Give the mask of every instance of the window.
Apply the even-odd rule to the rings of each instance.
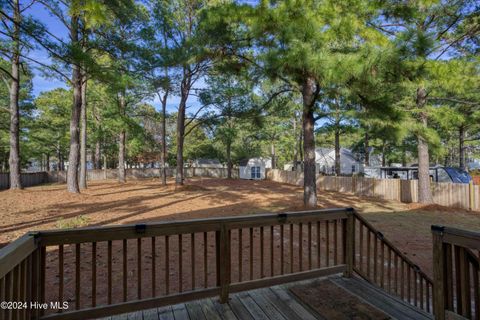
[[[261,178],[260,171],[260,167],[258,166],[254,167],[251,167],[251,179],[259,179]]]
[[[354,165],[352,165],[352,173],[355,173],[356,171],[356,166]]]

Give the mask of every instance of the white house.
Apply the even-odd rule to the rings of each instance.
[[[468,170],[479,170],[480,168],[480,160],[478,159],[471,159],[467,162],[466,166],[467,165]]]
[[[258,157],[259,158],[253,158],[247,159],[240,161],[239,166],[239,175],[240,179],[252,179],[256,180],[261,179],[266,179],[266,170],[272,167],[271,159]]]
[[[315,148],[316,160],[316,172],[318,173],[331,174],[335,173],[335,148]],[[340,148],[340,173],[348,175],[363,172],[364,168],[363,164],[355,158],[354,154],[350,150],[345,148]]]

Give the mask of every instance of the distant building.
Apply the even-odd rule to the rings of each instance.
[[[469,171],[474,170],[480,170],[480,160],[478,159],[469,159],[471,160],[466,163],[468,164],[466,164]]]
[[[340,174],[347,175],[355,174],[364,172],[365,165],[364,164],[364,156],[361,154],[355,153],[346,148],[340,148]],[[329,175],[335,174],[335,148],[326,148],[320,147],[315,149],[316,172]],[[369,162],[370,166],[381,166],[381,156],[377,154],[373,154],[373,148],[370,148]],[[303,170],[303,161],[297,161],[295,168],[293,162],[285,163],[283,170],[288,171]]]
[[[335,174],[335,148],[315,148],[316,161],[316,172],[326,174]],[[347,175],[359,173],[363,172],[364,168],[363,163],[361,163],[349,149],[344,148],[340,148],[340,174]]]
[[[298,161],[296,162],[296,166],[294,166],[294,162],[292,161],[293,162],[286,163],[283,170],[288,171],[302,170],[303,168],[303,161]]]
[[[257,180],[266,178],[266,169],[272,168],[272,163],[270,158],[264,158],[259,157],[253,158],[243,160],[239,162],[239,173],[240,179],[250,179]]]

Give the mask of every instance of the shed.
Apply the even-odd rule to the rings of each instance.
[[[239,173],[240,179],[252,179],[257,180],[266,178],[266,170],[272,167],[271,159],[258,157],[256,158],[244,159],[239,162]]]

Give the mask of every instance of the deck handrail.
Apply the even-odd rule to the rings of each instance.
[[[402,260],[410,266],[414,268],[418,269],[418,273],[420,274],[431,283],[432,279],[420,269],[420,267],[416,264],[408,257],[403,253],[387,238],[380,232],[369,222],[363,217],[357,213],[355,213],[355,217],[364,224],[367,228],[373,232],[375,232],[389,248],[395,252]]]
[[[448,227],[434,225],[431,227],[433,238],[433,267],[435,291],[434,298],[435,311],[434,311],[436,319],[443,320],[450,317],[454,318],[460,316],[467,319],[480,319],[480,233],[471,231]]]
[[[219,231],[221,225],[225,224],[232,228],[264,226],[281,223],[298,223],[303,221],[307,221],[313,217],[323,220],[342,219],[347,217],[346,212],[354,212],[349,208],[335,208],[333,209],[325,209],[293,212],[260,214],[229,217],[221,217],[157,222],[109,226],[85,227],[70,229],[37,231],[35,233],[42,245],[52,245],[76,243],[91,240],[90,236],[94,235],[97,242],[102,241],[130,239],[154,236],[161,236],[184,233],[211,231]]]
[[[14,241],[0,250],[0,278],[2,278],[15,267],[35,251],[38,247],[38,242],[33,234],[28,233]]]
[[[433,282],[431,278],[420,269],[420,267],[413,262],[395,246],[380,232],[370,223],[358,213],[354,213],[356,224],[358,221],[358,228],[354,228],[356,234],[355,249],[355,253],[356,259],[353,265],[356,273],[369,282],[378,286],[391,294],[416,307],[422,308],[425,312],[432,313],[431,302],[433,291]]]

